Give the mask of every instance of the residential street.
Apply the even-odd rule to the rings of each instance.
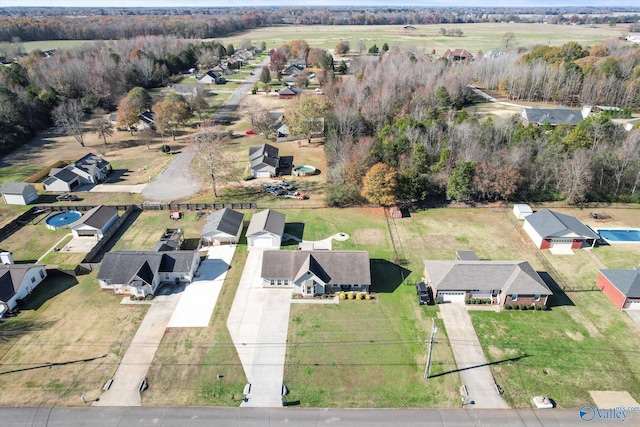
[[[202,188],[202,180],[191,172],[191,165],[196,153],[187,147],[175,157],[161,173],[144,188],[142,195],[146,200],[156,202],[169,202],[190,197],[198,193]],[[246,81],[234,91],[230,98],[213,117],[213,121],[225,121],[229,119],[229,115],[235,111],[242,100],[258,80],[262,67],[269,62],[268,55],[255,70],[253,75],[248,75]]]

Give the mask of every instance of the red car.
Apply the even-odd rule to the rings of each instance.
[[[246,135],[254,135],[257,133],[253,130],[248,130],[244,133],[246,133]]]

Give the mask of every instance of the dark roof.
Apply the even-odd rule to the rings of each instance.
[[[10,264],[6,265],[0,265],[0,301],[6,302],[14,296],[28,271],[33,268],[39,268],[44,266],[33,264]]]
[[[279,212],[269,209],[254,214],[248,226],[246,234],[248,237],[263,231],[267,231],[276,235],[281,236],[284,234],[285,220],[285,215]]]
[[[113,216],[118,214],[117,208],[110,206],[100,205],[89,210],[79,219],[72,224],[71,223],[71,228],[84,224],[92,227],[96,229],[102,229],[113,217]]]
[[[150,125],[153,124],[154,124],[154,113],[150,111],[147,110],[139,115],[139,119],[144,122]]]
[[[0,189],[0,192],[6,194],[22,194],[26,188],[31,187],[35,190],[33,184],[22,182],[5,182]]]
[[[308,272],[313,273],[327,284],[356,284],[371,285],[370,263],[367,251],[304,251],[300,250],[290,251],[271,250],[263,252],[263,259],[261,277],[266,278],[288,278],[292,280],[296,280]]]
[[[93,176],[97,175],[97,172],[105,169],[111,164],[109,162],[96,155],[92,153],[88,153],[88,154],[74,162],[76,167],[87,172]]]
[[[590,239],[599,237],[592,230],[575,217],[546,209],[543,209],[525,217],[524,221],[530,224],[542,238],[554,236],[559,236],[568,231]]]
[[[278,148],[268,144],[263,144],[260,146],[254,147],[250,147],[249,152],[250,165],[252,170],[256,170],[260,169],[265,166],[276,168],[279,166],[279,150]]]
[[[478,258],[474,251],[470,250],[460,250],[456,251],[456,258],[457,260],[468,261],[476,261],[479,259]]]
[[[467,291],[475,289],[487,290],[492,289],[501,289],[505,294],[551,295],[552,293],[539,275],[527,261],[463,261],[457,260],[433,261],[425,260],[424,265],[428,275],[430,283],[439,291]]]
[[[202,237],[218,232],[222,232],[233,236],[237,235],[238,231],[242,226],[243,222],[244,214],[224,207],[224,209],[210,213],[207,218],[205,223],[199,235]]]
[[[294,87],[290,87],[288,86],[284,88],[279,90],[278,93],[280,95],[297,95],[302,92],[302,89]]]
[[[73,180],[78,179],[79,176],[75,173],[66,167],[62,169],[52,176],[67,183],[71,183]],[[50,179],[46,180],[50,182]]]
[[[132,281],[140,279],[150,283],[152,282],[154,272],[187,272],[191,266],[195,251],[183,251],[179,250],[168,252],[142,251],[122,251],[106,253],[102,261],[97,277],[98,280],[108,280],[115,284],[127,284]]]
[[[601,269],[600,271],[609,281],[612,285],[618,289],[621,293],[627,297],[636,298],[640,298],[640,269],[626,270],[615,270]]]
[[[583,118],[581,110],[574,110],[562,107],[547,109],[531,107],[533,108],[525,108],[521,115],[530,123],[542,124],[547,123],[554,126],[560,124],[566,124],[577,125]]]
[[[180,241],[171,240],[167,240],[163,241],[158,241],[152,250],[156,252],[162,252],[173,251],[177,250],[180,245]]]

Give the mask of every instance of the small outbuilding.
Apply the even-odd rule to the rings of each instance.
[[[9,252],[0,249],[0,257],[2,260],[0,267],[0,316],[4,315],[7,311],[13,310],[17,307],[19,300],[23,299],[33,292],[33,290],[47,277],[47,272],[44,265],[32,264],[14,264]]]
[[[29,183],[21,182],[5,182],[0,189],[3,199],[6,204],[21,205],[27,205],[37,200],[38,196],[34,185]]]
[[[101,240],[106,232],[112,227],[119,217],[117,209],[115,207],[100,205],[89,210],[78,220],[71,225],[70,228],[74,237],[79,237],[94,236],[97,241]]]
[[[513,208],[513,212],[517,219],[522,220],[523,220],[528,216],[534,213],[531,207],[527,204],[515,204]]]
[[[238,244],[243,227],[243,222],[244,214],[228,208],[212,212],[209,214],[203,227],[200,233],[201,246],[209,246],[223,244]]]
[[[254,214],[249,224],[246,235],[249,249],[256,248],[278,249],[280,247],[285,226],[285,215],[279,212],[270,209]]]
[[[525,217],[523,229],[530,237],[539,249],[563,250],[580,249],[584,244],[593,247],[599,236],[592,230],[575,217],[546,209],[544,209]]]
[[[617,270],[601,269],[597,281],[597,285],[610,300],[620,309],[640,309],[640,268],[628,270]]]

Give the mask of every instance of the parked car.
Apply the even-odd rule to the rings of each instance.
[[[422,305],[429,304],[431,300],[430,292],[430,288],[423,282],[421,281],[416,284],[416,293],[418,296],[418,301],[420,305]]]
[[[279,184],[280,188],[281,188],[288,191],[295,190],[295,187],[289,183],[283,181]]]
[[[58,195],[56,198],[57,201],[76,201],[78,200],[78,196],[74,194],[69,193],[65,193],[65,194]]]
[[[285,197],[299,200],[304,200],[308,199],[308,196],[305,195],[298,192],[290,192],[285,194]]]
[[[249,130],[248,130],[244,133],[247,135],[254,135],[257,133],[253,130],[251,129]]]

